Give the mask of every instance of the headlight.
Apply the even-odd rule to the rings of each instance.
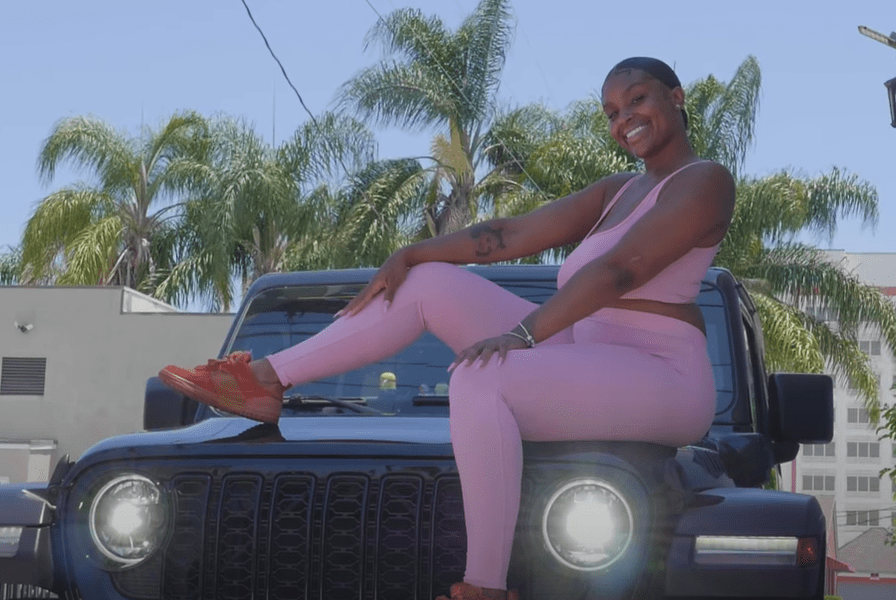
[[[543,516],[542,531],[546,545],[555,558],[568,567],[583,571],[594,571],[607,568],[624,554],[634,536],[634,527],[632,511],[626,498],[607,482],[590,478],[571,481],[564,485],[553,494],[548,502]]]
[[[169,518],[165,499],[159,487],[151,480],[141,475],[129,474],[115,478],[104,485],[94,498],[89,510],[89,528],[92,540],[100,553],[119,567],[136,565],[151,556],[162,544],[168,531]]]

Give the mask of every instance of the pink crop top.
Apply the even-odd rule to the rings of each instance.
[[[621,296],[622,299],[646,299],[669,303],[690,303],[695,300],[700,290],[701,282],[712,262],[719,248],[718,244],[707,248],[696,247],[668,266],[645,284]],[[624,220],[606,230],[592,233],[635,178],[629,179],[609,203],[595,225],[583,241],[565,260],[558,273],[558,288],[562,287],[582,266],[608,252],[623,236],[639,218],[655,205],[658,195],[666,181],[695,162],[688,164],[672,173],[656,185]]]

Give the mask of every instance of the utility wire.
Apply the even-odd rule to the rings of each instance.
[[[317,124],[316,118],[306,105],[301,95],[290,79],[283,65],[272,49],[264,33],[255,20],[248,5],[245,0],[241,0],[247,12],[250,19],[262,38],[271,55],[279,66],[284,77],[297,96],[302,106],[308,114],[313,122]]]

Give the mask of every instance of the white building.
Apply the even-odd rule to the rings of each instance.
[[[74,460],[93,444],[112,435],[139,431],[142,427],[145,382],[167,364],[194,365],[218,354],[233,315],[179,313],[172,307],[130,289],[119,287],[32,287],[0,286],[0,482],[46,481],[58,457],[69,453]]]
[[[835,421],[833,441],[829,444],[803,446],[796,460],[791,465],[784,465],[783,489],[820,496],[833,496],[836,501],[835,519],[838,530],[839,543],[845,545],[872,527],[893,527],[895,489],[888,478],[880,479],[880,469],[893,466],[896,458],[896,441],[879,438],[859,396],[843,381],[835,381],[834,395]],[[867,284],[877,287],[896,300],[896,253],[849,253],[842,251],[827,251],[831,260]],[[896,384],[896,360],[876,332],[865,330],[859,333],[860,349],[868,353],[880,382],[880,398],[883,405],[892,405],[895,396],[891,386]]]

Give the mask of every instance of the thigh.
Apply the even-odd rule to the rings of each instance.
[[[582,440],[611,440],[646,441],[677,446],[697,441],[709,429],[715,410],[715,389],[708,357],[704,362],[699,349],[682,348],[682,353],[693,352],[693,361],[686,356],[671,360],[665,356],[630,347],[598,343],[576,343],[511,352],[504,364],[492,368],[498,383],[498,391],[516,418],[523,439],[537,441]]]
[[[420,315],[426,328],[454,350],[458,352],[483,339],[500,335],[510,330],[521,320],[536,309],[538,305],[522,298],[489,280],[454,265],[443,263],[425,263],[412,267],[405,282],[397,292],[393,307],[411,299],[419,300]],[[547,343],[572,342],[571,330],[566,330]]]

